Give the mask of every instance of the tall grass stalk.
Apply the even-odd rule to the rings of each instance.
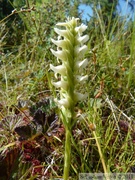
[[[131,39],[130,52],[131,50],[130,56],[129,71],[128,79],[127,88],[129,89],[132,83],[133,77],[132,79],[133,75],[133,69],[134,65],[135,53],[134,54],[135,48],[135,21],[134,19],[133,25]],[[135,19],[135,16],[134,17]]]

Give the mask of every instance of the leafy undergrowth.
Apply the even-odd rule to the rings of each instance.
[[[0,160],[0,176],[2,180],[9,179],[50,179],[61,178],[63,173],[64,149],[65,131],[57,113],[57,108],[51,96],[34,103],[29,103],[29,107],[25,101],[19,102],[17,106],[10,107],[11,115],[6,116],[1,120],[0,127],[0,132],[1,136],[0,141],[0,153],[1,151]],[[76,108],[78,121],[73,130],[72,145],[72,152],[71,169],[70,173],[71,179],[78,179],[78,172],[84,173],[88,172],[103,172],[103,168],[93,133],[95,132],[102,150],[105,160],[107,166],[108,172],[134,172],[135,156],[134,145],[135,147],[135,132],[133,119],[129,117],[122,111],[106,96],[105,103],[106,109],[101,120],[99,108],[101,104],[100,99],[96,98],[93,102],[93,106],[89,105],[89,110],[85,112],[81,107],[85,104],[81,104]],[[2,103],[1,108],[2,110]]]
[[[64,129],[61,124],[58,123],[58,117],[54,110],[56,108],[54,102],[50,98],[40,101],[28,109],[28,106],[23,107],[17,106],[11,108],[15,108],[15,113],[2,119],[0,126],[1,136],[1,160],[0,167],[1,171],[0,175],[1,179],[23,179],[32,178],[32,179],[44,177],[44,179],[49,179],[51,175],[51,171],[53,170],[56,177],[58,171],[59,173],[63,170],[59,168],[56,162],[60,160],[60,161],[64,161],[60,153],[62,153],[63,145],[61,140],[64,135]],[[4,169],[4,171],[1,170]]]

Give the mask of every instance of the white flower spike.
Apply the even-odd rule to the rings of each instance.
[[[86,94],[82,94],[78,92],[77,91],[78,84],[81,83],[79,84],[85,83],[88,77],[87,75],[83,75],[83,69],[87,66],[88,62],[88,60],[87,59],[83,59],[83,57],[86,52],[88,48],[84,43],[86,43],[89,39],[88,35],[81,36],[85,30],[88,27],[83,24],[77,27],[78,21],[80,19],[72,17],[74,18],[70,19],[70,17],[66,22],[62,23],[58,23],[57,26],[62,26],[62,29],[55,28],[54,30],[58,35],[58,40],[56,40],[52,39],[52,42],[57,46],[56,50],[51,49],[51,51],[57,58],[58,63],[60,63],[59,65],[55,67],[51,64],[50,65],[50,69],[54,70],[55,76],[57,79],[57,74],[59,74],[58,78],[60,79],[56,82],[52,82],[52,83],[55,87],[60,89],[60,97],[55,99],[55,101],[58,105],[60,112],[61,118],[65,128],[65,154],[63,179],[68,180],[69,178],[69,174],[70,170],[69,170],[71,162],[71,139],[72,129],[76,121],[75,116],[75,106],[78,101],[82,101],[87,96]]]
[[[80,19],[72,17],[74,18],[70,19],[70,17],[66,22],[62,23],[57,23],[56,25],[60,27],[62,27],[62,29],[57,28],[53,28],[58,35],[58,40],[56,40],[52,39],[52,42],[58,47],[56,51],[52,49],[51,50],[52,53],[59,59],[60,59],[61,64],[55,67],[52,65],[50,65],[50,69],[54,70],[55,76],[56,78],[58,73],[59,75],[60,73],[61,79],[56,82],[52,82],[52,83],[55,87],[60,89],[60,97],[57,101],[58,105],[62,108],[67,109],[67,114],[74,114],[74,109],[75,105],[78,101],[82,100],[87,96],[85,95],[80,94],[82,93],[77,92],[76,88],[78,83],[85,83],[88,77],[89,76],[85,75],[82,76],[82,72],[85,67],[87,66],[88,62],[88,60],[83,58],[88,48],[84,43],[88,42],[89,36],[87,35],[82,35],[85,30],[86,30],[87,26],[83,24],[82,23],[79,27],[78,24],[78,20]],[[65,113],[65,110],[64,111],[63,113]],[[67,122],[69,122],[68,119]]]

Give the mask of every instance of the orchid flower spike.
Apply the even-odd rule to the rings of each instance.
[[[80,19],[76,18],[73,17],[68,19],[66,22],[55,24],[58,26],[62,27],[62,29],[57,28],[53,28],[58,35],[58,40],[56,40],[52,39],[52,42],[57,46],[57,50],[56,51],[52,49],[51,50],[55,57],[56,56],[60,63],[58,66],[54,66],[50,63],[50,69],[54,70],[55,76],[56,78],[58,73],[61,76],[60,81],[56,82],[52,82],[52,83],[56,88],[60,88],[60,99],[56,99],[58,104],[64,112],[66,108],[70,110],[69,111],[68,116],[72,116],[73,110],[76,103],[86,97],[86,95],[84,95],[78,92],[76,88],[78,83],[83,83],[87,80],[88,76],[86,75],[82,75],[83,69],[87,66],[88,62],[88,60],[87,59],[83,59],[88,47],[84,44],[88,41],[89,37],[88,35],[83,35],[83,32],[86,30],[87,26],[83,24],[82,23],[79,27],[78,24],[78,20]]]

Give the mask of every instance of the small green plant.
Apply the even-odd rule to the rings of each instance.
[[[66,29],[60,29],[56,28],[54,29],[55,31],[59,36],[57,41],[53,39],[52,38],[52,42],[58,46],[57,52],[52,49],[51,48],[52,53],[59,59],[61,60],[61,65],[54,67],[51,63],[50,68],[55,72],[55,76],[58,77],[57,74],[61,75],[60,76],[60,81],[54,82],[51,83],[57,88],[60,88],[60,97],[57,97],[56,101],[57,101],[59,107],[62,120],[65,127],[66,132],[65,149],[64,175],[63,176],[64,180],[67,180],[69,176],[70,163],[71,159],[71,131],[76,122],[75,106],[76,104],[79,100],[82,100],[87,96],[77,92],[76,90],[78,83],[84,83],[85,79],[86,81],[88,77],[87,75],[83,76],[82,73],[83,68],[86,67],[87,63],[87,59],[83,59],[84,55],[87,50],[87,46],[83,44],[88,41],[89,37],[86,35],[82,36],[82,34],[86,29],[88,27],[83,24],[79,26],[77,26],[78,22],[79,19],[73,17],[72,19],[68,18],[67,22],[62,23],[58,23],[57,26],[61,26],[65,28]]]

